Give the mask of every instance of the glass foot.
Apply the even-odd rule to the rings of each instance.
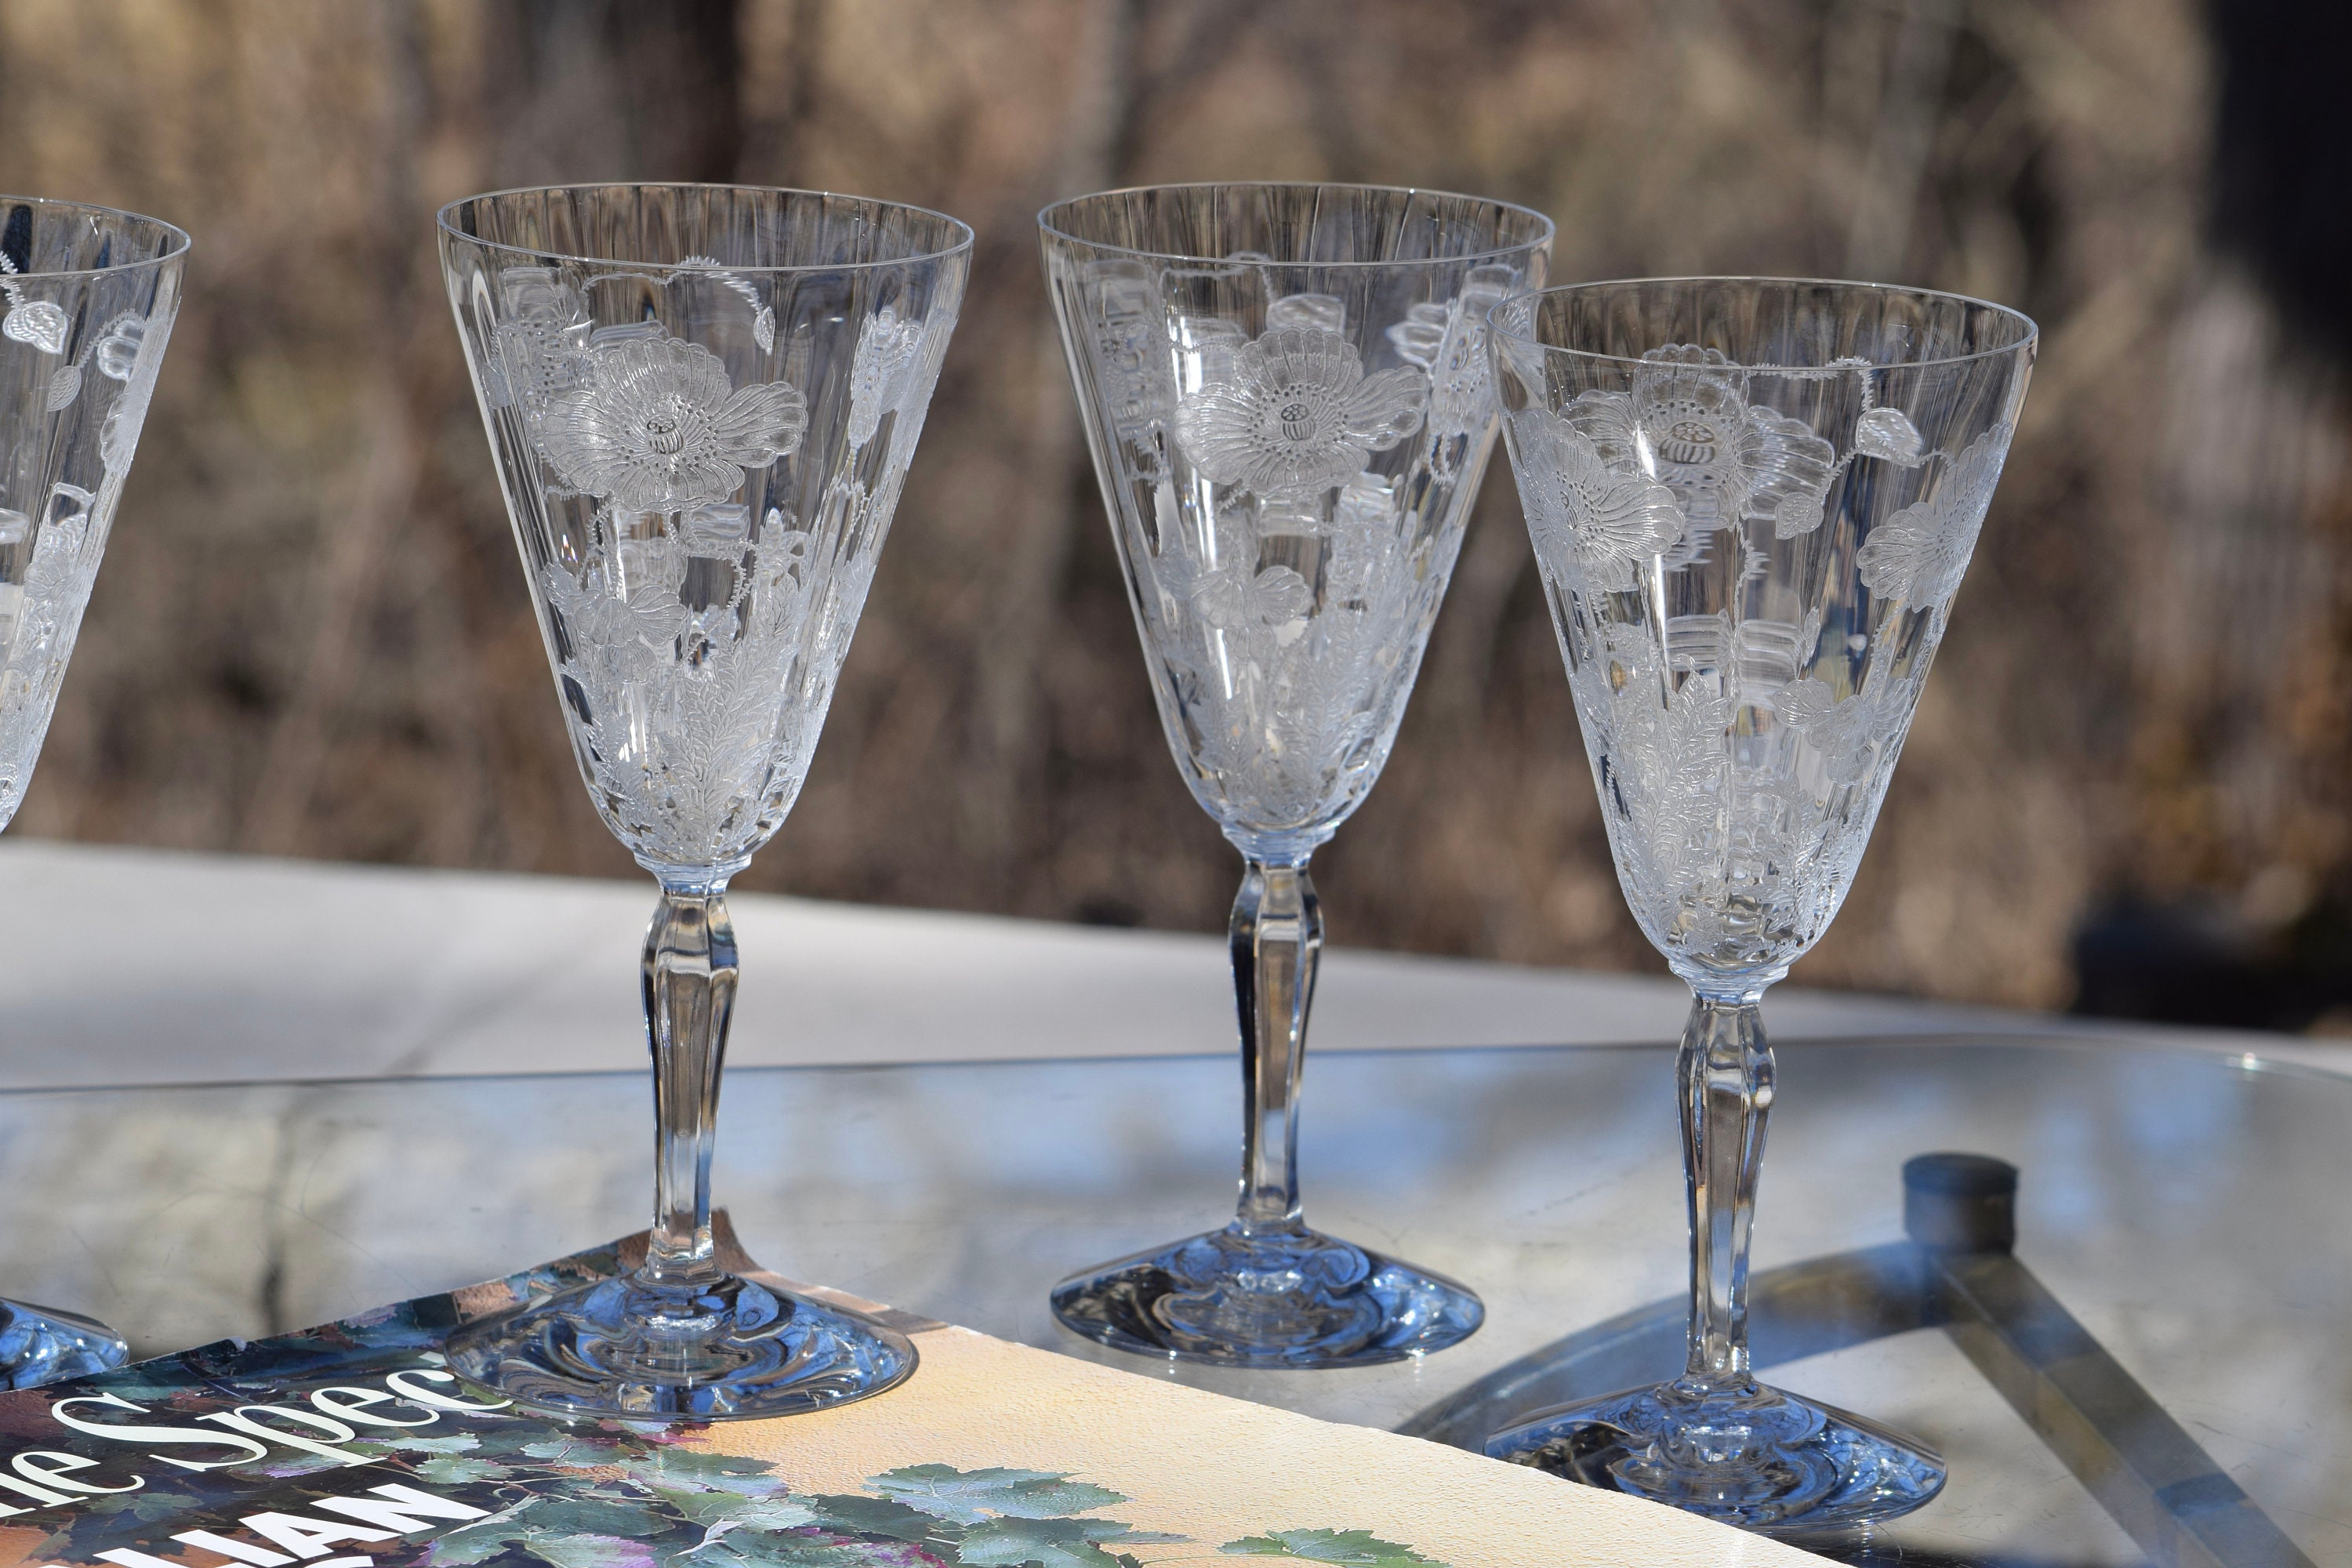
[[[0,1389],[14,1390],[89,1376],[125,1364],[130,1358],[128,1343],[106,1325],[79,1314],[13,1300],[0,1300]]]
[[[1232,1226],[1072,1277],[1055,1288],[1050,1301],[1057,1320],[1078,1334],[1117,1349],[1192,1362],[1266,1367],[1320,1368],[1377,1364],[1446,1348],[1474,1333],[1483,1320],[1484,1306],[1469,1289],[1451,1280],[1305,1228],[1250,1234]]]
[[[908,1378],[917,1363],[916,1350],[905,1337],[870,1320],[730,1275],[692,1285],[660,1285],[626,1274],[559,1294],[510,1313],[467,1325],[451,1335],[446,1348],[451,1371],[530,1408],[563,1415],[668,1416],[699,1419],[779,1416],[851,1402],[883,1392]]]
[[[1946,1482],[1946,1464],[1932,1449],[1859,1416],[1750,1383],[1744,1390],[1698,1389],[1675,1382],[1549,1411],[1488,1439],[1485,1453],[1580,1482],[1619,1490],[1768,1534],[1804,1534],[1842,1530],[1907,1513],[1932,1500]]]

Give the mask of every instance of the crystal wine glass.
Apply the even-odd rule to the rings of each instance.
[[[1389,753],[1493,443],[1496,417],[1482,338],[1492,305],[1543,280],[1553,226],[1538,214],[1490,200],[1399,189],[1299,184],[1173,186],[1089,195],[1048,207],[1039,218],[1048,282],[1168,741],[1185,781],[1246,862],[1229,931],[1241,1029],[1245,1112],[1239,1208],[1232,1225],[1072,1277],[1052,1292],[1055,1316],[1076,1332],[1124,1350],[1226,1364],[1308,1367],[1368,1364],[1443,1348],[1475,1331],[1484,1309],[1456,1282],[1310,1229],[1303,1221],[1297,1171],[1297,1097],[1322,926],[1307,862],[1368,794]]]
[[[180,300],[188,235],[158,220],[98,206],[27,197],[0,196],[0,828],[15,816],[45,737],[148,407]],[[94,1374],[126,1361],[129,1348],[111,1330],[79,1314],[0,1300],[0,1389]]]
[[[1871,1422],[1760,1384],[1749,1373],[1745,1298],[1752,1207],[1774,1080],[1758,1001],[1828,927],[1856,870],[2009,447],[2035,351],[2036,328],[2016,311],[1955,296],[1870,285],[1759,279],[1683,279],[1584,284],[1515,298],[1495,311],[1490,342],[1508,445],[1624,894],[1641,927],[1695,994],[1676,1067],[1691,1233],[1692,1318],[1686,1371],[1674,1381],[1546,1412],[1489,1439],[1487,1452],[1753,1528],[1804,1532],[1866,1522],[1918,1508],[1942,1487],[1944,1465],[1929,1448]]]
[[[447,1347],[453,1370],[530,1405],[569,1414],[735,1417],[781,1415],[866,1397],[908,1376],[916,1355],[908,1341],[872,1320],[730,1274],[715,1260],[709,1177],[718,1089],[738,969],[724,889],[782,823],[799,792],[924,420],[965,283],[971,232],[956,219],[902,205],[812,192],[694,185],[604,185],[499,193],[455,202],[439,215],[445,276],[576,757],[597,812],[661,887],[641,964],[657,1128],[655,1222],[641,1268],[467,1328]]]

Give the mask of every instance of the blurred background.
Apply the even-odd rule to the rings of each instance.
[[[1803,273],[1932,284],[2021,306],[2045,331],[2027,416],[1870,854],[1843,916],[1796,975],[1803,983],[2185,1020],[2352,1033],[2352,493],[2344,368],[2352,355],[2352,155],[2336,102],[2352,12],[2323,0],[0,0],[0,188],[109,203],[173,219],[197,237],[185,308],[20,834],[189,848],[573,874],[636,874],[592,814],[568,752],[433,258],[434,209],[475,190],[558,180],[667,178],[824,186],[946,208],[980,230],[971,300],[803,800],[740,887],[1097,922],[1221,930],[1239,868],[1166,757],[1041,289],[1032,219],[1050,198],[1112,184],[1181,179],[1325,179],[1427,184],[1526,202],[1559,221],[1555,279],[1705,271]],[[1370,801],[1317,863],[1335,942],[1605,968],[1662,968],[1623,912],[1510,483],[1498,452],[1394,759]]]

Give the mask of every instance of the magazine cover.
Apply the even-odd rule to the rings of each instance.
[[[259,1342],[222,1342],[87,1380],[0,1395],[0,1563],[128,1568],[1155,1568],[1247,1559],[1369,1568],[1555,1568],[1574,1564],[1797,1564],[1822,1561],[1787,1546],[1654,1506],[1395,1434],[1334,1425],[1032,1349],[817,1290],[914,1335],[921,1366],[898,1390],[835,1410],[770,1421],[679,1424],[570,1421],[522,1412],[467,1388],[443,1367],[438,1347],[455,1325],[625,1267],[632,1244],[620,1243],[496,1281]]]

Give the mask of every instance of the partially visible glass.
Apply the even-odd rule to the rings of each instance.
[[[800,790],[914,451],[963,294],[972,234],[956,219],[903,205],[812,192],[698,185],[606,185],[507,192],[455,202],[439,215],[445,277],[583,778],[604,823],[661,886],[641,965],[657,1124],[656,1213],[646,1261],[632,1272],[470,1327],[449,1342],[452,1369],[527,1405],[561,1413],[716,1418],[779,1415],[866,1397],[908,1377],[916,1354],[907,1339],[871,1319],[732,1274],[717,1259],[709,1177],[719,1083],[739,968],[725,887],[782,823]]]
[[[0,828],[14,818],[39,753],[134,453],[180,300],[189,237],[168,223],[108,208],[33,197],[0,196]],[[0,1389],[79,1377],[123,1363],[128,1346],[108,1328],[79,1314],[0,1300]]]
[[[1927,1447],[1865,1419],[1761,1385],[1749,1373],[1747,1328],[1748,1244],[1775,1069],[1758,1011],[1760,997],[1824,931],[1852,884],[2015,430],[2037,342],[2034,324],[2013,310],[1955,296],[1863,284],[1702,278],[1576,285],[1512,299],[1495,311],[1490,340],[1507,440],[1624,893],[1638,922],[1695,995],[1677,1065],[1691,1236],[1691,1331],[1686,1372],[1675,1381],[1544,1413],[1489,1439],[1486,1452],[1758,1529],[1797,1533],[1863,1524],[1920,1507],[1944,1485],[1944,1463]]]
[[[1303,1221],[1297,1167],[1297,1097],[1323,925],[1307,861],[1371,789],[1393,742],[1495,438],[1496,415],[1484,341],[1488,310],[1509,293],[1542,284],[1553,227],[1539,213],[1476,197],[1368,186],[1219,184],[1089,195],[1049,207],[1039,217],[1046,275],[1167,738],[1183,779],[1245,861],[1230,926],[1246,1100],[1239,1210],[1232,1225],[1065,1279],[1051,1296],[1058,1320],[1079,1334],[1129,1352],[1231,1364],[1312,1367],[1369,1364],[1444,1348],[1475,1331],[1484,1309],[1459,1283],[1312,1229]]]

